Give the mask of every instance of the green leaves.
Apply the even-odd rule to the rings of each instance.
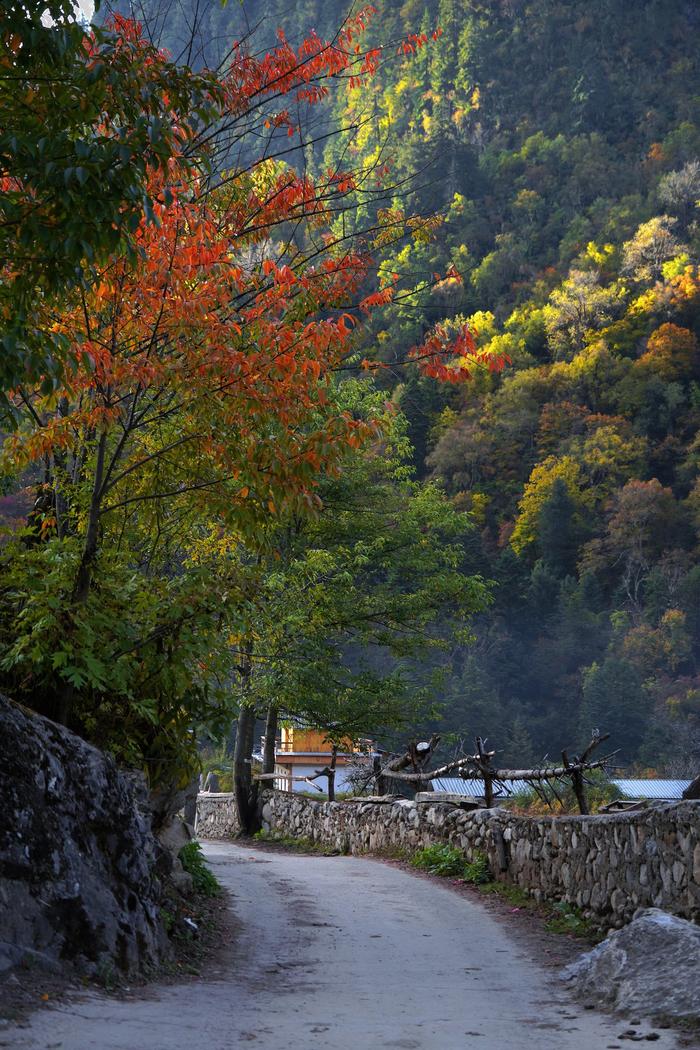
[[[217,690],[217,651],[220,606],[198,570],[187,579],[162,577],[147,579],[133,570],[129,557],[103,557],[97,568],[99,583],[84,605],[76,605],[70,598],[81,552],[77,538],[53,539],[28,546],[25,538],[4,546],[0,554],[0,582],[5,596],[0,611],[0,686],[51,717],[56,717],[63,689],[71,689],[73,700],[72,726],[126,763],[144,767],[151,780],[190,775],[197,761],[190,726],[199,718],[220,727],[226,708],[226,694]]]
[[[427,654],[450,643],[472,615],[489,604],[489,589],[483,580],[460,572],[460,542],[470,527],[466,516],[456,511],[435,485],[414,483],[403,469],[411,449],[405,442],[405,422],[400,415],[384,418],[381,447],[363,453],[348,451],[338,478],[326,480],[319,490],[324,506],[317,518],[271,533],[276,555],[261,562],[253,627],[259,659],[255,665],[252,686],[259,705],[271,701],[283,710],[325,730],[334,741],[370,735],[427,716],[431,694],[430,672],[423,669]],[[348,384],[335,393],[339,408],[352,404],[360,415],[372,404],[373,394],[366,384]]]
[[[45,374],[60,375],[65,359],[65,344],[47,324],[46,310],[69,299],[93,281],[97,268],[116,255],[134,251],[134,233],[143,214],[147,164],[164,167],[180,147],[180,135],[188,136],[190,110],[193,106],[208,120],[215,115],[219,89],[212,77],[175,66],[118,22],[114,28],[92,27],[89,38],[74,20],[73,3],[27,1],[4,10],[0,62],[9,74],[0,79],[0,303],[0,403],[5,390]],[[46,11],[56,24],[41,22]],[[146,200],[152,220],[151,202]]]

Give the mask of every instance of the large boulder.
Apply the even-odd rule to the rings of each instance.
[[[626,926],[608,936],[603,942],[565,969],[562,975],[574,984],[576,994],[586,1002],[596,1005],[601,1004],[621,1012],[630,1012],[650,1017],[700,1021],[700,926],[652,907],[642,912]]]
[[[156,963],[168,945],[159,916],[160,885],[154,871],[160,848],[153,835],[148,818],[137,803],[134,785],[118,771],[115,761],[64,728],[23,708],[0,695],[0,813],[0,970],[26,959],[58,966],[69,964],[82,973],[97,974],[111,970],[134,971]]]

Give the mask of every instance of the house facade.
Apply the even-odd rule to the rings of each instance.
[[[325,793],[327,786],[326,778],[321,778],[308,782],[292,778],[312,776],[330,763],[332,755],[331,746],[325,738],[323,731],[307,727],[290,726],[282,728],[280,740],[275,749],[275,772],[278,776],[274,783],[277,790],[313,793],[316,787]],[[350,776],[356,768],[362,752],[349,741],[345,741],[343,750],[338,752],[336,759],[335,793],[344,793],[354,791]]]

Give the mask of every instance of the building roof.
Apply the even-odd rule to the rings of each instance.
[[[615,779],[611,781],[619,788],[624,796],[630,798],[639,798],[669,800],[682,798],[683,791],[689,786],[691,780],[647,779]]]
[[[611,782],[619,788],[624,797],[637,799],[680,800],[684,790],[692,782],[688,780],[648,779],[612,779]],[[430,781],[434,790],[469,796],[483,796],[483,781],[479,779],[440,778]],[[506,797],[530,790],[531,785],[523,780],[509,780],[503,782],[503,786],[494,785],[496,797]]]
[[[467,779],[447,777],[431,780],[432,790],[447,792],[469,796],[483,796],[483,781],[479,779]],[[504,797],[530,789],[525,781],[519,780],[503,781],[505,791],[494,784],[494,795]]]

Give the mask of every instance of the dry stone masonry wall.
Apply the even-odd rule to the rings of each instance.
[[[447,803],[414,803],[406,800],[319,802],[282,792],[266,793],[262,813],[265,828],[279,834],[305,838],[343,852],[358,853],[387,850],[412,851],[434,843],[448,843],[463,850],[470,860],[480,853],[486,854],[495,878],[514,883],[537,899],[563,900],[614,927],[628,922],[639,908],[657,907],[689,919],[700,919],[700,802],[685,802],[656,806],[641,811],[583,817],[529,818],[500,809],[467,812]],[[235,823],[221,811],[233,809],[232,796],[199,797],[206,819],[197,826],[201,837],[228,836]]]
[[[197,800],[196,834],[199,838],[216,840],[234,838],[240,830],[236,815],[235,807],[232,793],[199,793]]]

